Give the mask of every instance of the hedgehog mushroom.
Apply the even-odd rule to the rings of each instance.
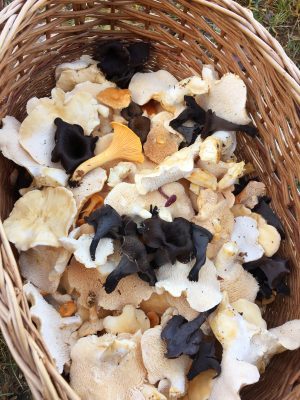
[[[69,363],[70,359],[70,350],[76,339],[76,333],[73,333],[77,330],[81,323],[81,319],[79,316],[75,316],[62,318],[58,312],[49,304],[46,301],[35,287],[32,284],[28,283],[23,288],[27,299],[32,305],[30,308],[30,313],[33,320],[37,323],[39,331],[43,339],[50,354],[54,360],[59,373],[62,373],[65,365]]]
[[[100,337],[94,336],[90,336],[79,339],[72,349],[71,354],[72,362],[70,372],[70,385],[80,397],[83,400],[115,400],[116,398],[132,400],[143,397],[140,390],[145,380],[146,372],[142,361],[140,345],[140,339],[141,333],[134,334],[136,335],[122,334],[117,336],[110,334],[106,334]]]
[[[151,384],[155,384],[160,381],[166,379],[170,382],[169,397],[175,399],[182,397],[185,393],[187,388],[185,376],[190,366],[191,362],[188,356],[184,355],[181,356],[176,359],[169,359],[165,357],[166,350],[166,346],[164,342],[161,338],[162,326],[160,325],[149,329],[143,334],[141,343],[143,362],[147,371],[148,376],[148,380]]]
[[[109,333],[114,334],[125,333],[129,333],[133,334],[140,330],[143,334],[143,332],[150,328],[150,323],[148,318],[142,310],[136,309],[133,305],[127,304],[123,309],[121,314],[116,316],[108,316],[104,318],[103,323],[104,329]]]
[[[248,273],[238,261],[238,257],[239,249],[235,242],[226,242],[219,251],[216,258],[215,263],[218,275],[221,279],[220,280],[221,290],[227,292],[229,299],[231,303],[243,298],[253,302],[255,301],[259,288],[257,281],[250,273]]]

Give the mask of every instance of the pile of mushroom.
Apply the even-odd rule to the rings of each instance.
[[[102,44],[95,50],[94,59],[87,56],[58,66],[55,73],[56,83],[49,98],[31,98],[27,104],[27,115],[21,123],[12,116],[4,117],[0,131],[0,149],[3,155],[19,166],[12,176],[18,197],[4,227],[7,237],[19,253],[20,271],[25,281],[24,292],[30,304],[31,315],[59,372],[69,374],[70,385],[83,400],[132,399],[237,400],[241,387],[256,382],[274,354],[300,347],[300,321],[291,321],[279,327],[268,330],[262,315],[265,305],[289,290],[285,280],[289,272],[288,261],[277,255],[284,233],[283,226],[272,209],[263,183],[248,177],[254,168],[235,154],[238,135],[247,134],[253,137],[258,133],[246,110],[247,91],[244,82],[236,75],[229,73],[220,78],[212,66],[203,66],[202,73],[179,80],[166,70],[145,73],[144,67],[150,57],[150,45],[143,42],[125,43],[115,41]],[[21,184],[25,175],[27,184]]]

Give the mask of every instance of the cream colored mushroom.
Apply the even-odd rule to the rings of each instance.
[[[247,185],[236,197],[236,204],[241,204],[251,209],[256,205],[258,204],[258,197],[260,196],[264,196],[266,193],[266,188],[264,183],[251,180]]]
[[[217,71],[215,71],[214,65],[206,64],[205,63],[202,67],[202,77],[210,86],[214,81],[219,80],[219,75]]]
[[[251,217],[245,216],[235,217],[234,227],[231,236],[231,240],[236,242],[238,246],[239,251],[243,253],[243,258],[244,262],[254,261],[262,257],[264,253],[264,248],[258,243],[259,232],[257,228],[257,223],[255,219]]]
[[[140,105],[144,105],[145,104],[152,99],[160,99],[162,93],[178,83],[177,79],[166,70],[159,70],[155,72],[143,73],[137,73],[133,76],[129,85],[129,89],[132,97],[132,101]]]
[[[142,333],[150,328],[150,323],[149,319],[143,311],[136,308],[132,305],[127,304],[123,309],[121,314],[116,316],[108,316],[104,318],[103,323],[104,329],[109,333],[114,334],[125,333],[129,333],[133,334],[140,330]]]
[[[223,300],[214,313],[209,316],[209,322],[214,334],[223,346],[223,353],[221,366],[222,370],[221,375],[214,380],[210,400],[218,400],[221,398],[226,398],[226,400],[236,400],[240,399],[239,392],[243,386],[257,382],[259,380],[260,372],[264,371],[272,356],[287,350],[293,350],[300,347],[300,320],[290,321],[279,327],[267,330],[261,326],[261,321],[259,326],[249,322],[244,318],[229,304],[226,294]]]
[[[55,118],[59,117],[68,123],[81,125],[84,130],[85,134],[90,134],[92,131],[100,122],[98,110],[99,106],[97,102],[89,92],[79,92],[70,97],[66,100],[66,94],[60,89],[53,89],[51,93],[52,98],[43,98],[38,100],[38,104],[34,107],[22,123],[20,129],[20,144],[31,156],[39,164],[50,167],[54,167],[57,165],[51,161],[51,154],[55,144],[54,139],[56,128],[54,124]]]
[[[245,298],[241,298],[235,302],[231,302],[232,307],[240,314],[241,314],[246,321],[263,329],[267,329],[267,325],[266,321],[262,318],[261,311],[257,304],[254,303],[250,301]]]
[[[148,380],[152,385],[164,379],[168,379],[170,382],[169,397],[175,399],[182,397],[185,393],[187,388],[186,380],[185,376],[192,361],[187,356],[183,355],[176,359],[169,359],[165,357],[166,349],[166,345],[161,338],[162,326],[159,325],[146,331],[142,337],[141,343],[143,362],[147,372]]]
[[[243,162],[235,163],[230,167],[229,167],[227,171],[220,181],[218,183],[218,189],[221,190],[227,189],[230,186],[236,183],[236,180],[241,177],[242,177],[245,171],[245,162],[241,161]]]
[[[184,400],[209,400],[212,389],[213,384],[213,380],[215,377],[217,371],[210,369],[198,374],[192,381],[188,382],[188,386],[187,393],[183,399]]]
[[[189,321],[197,317],[199,314],[196,310],[192,309],[187,301],[186,297],[183,295],[179,297],[175,297],[167,292],[164,292],[160,294],[154,292],[149,299],[141,302],[140,307],[148,316],[148,313],[153,312],[157,313],[158,315],[162,315],[167,309],[171,307],[176,309],[180,315],[181,315]]]
[[[135,184],[131,184],[123,182],[115,186],[107,195],[104,203],[113,207],[120,215],[139,216],[143,218],[150,218],[152,215],[149,210],[151,205],[155,205],[161,210],[165,210],[164,206],[167,200],[160,192],[156,191],[151,192],[146,195],[140,195]],[[193,207],[188,197],[185,192],[184,188],[179,182],[173,182],[165,185],[161,188],[166,195],[176,195],[177,200],[166,209],[172,217],[170,218],[182,217],[190,220],[194,215]]]
[[[223,161],[227,161],[231,159],[236,149],[237,143],[236,136],[236,132],[230,131],[218,131],[214,133],[213,133],[211,137],[218,138],[221,142],[221,158]]]
[[[108,334],[99,337],[95,336],[90,336],[79,339],[74,347],[72,348],[71,355],[72,362],[70,372],[70,385],[80,397],[83,400],[113,400],[117,399],[134,400],[138,398],[136,395],[142,388],[146,376],[146,372],[142,361],[140,345],[140,333],[133,335],[125,334],[117,336]],[[139,398],[144,398],[140,392]]]
[[[76,213],[75,201],[71,192],[65,188],[59,187],[57,188],[46,188],[42,190],[34,190],[27,193],[15,203],[14,207],[8,218],[4,222],[4,228],[8,238],[18,249],[24,251],[39,245],[57,247],[61,246],[59,240],[62,237],[67,236],[69,230],[74,220]]]
[[[56,87],[61,89],[65,91],[65,92],[70,91],[76,86],[74,85],[87,81],[100,84],[105,82],[105,77],[97,67],[94,63],[92,65],[84,67],[79,69],[77,68],[73,69],[69,68],[57,68],[56,72],[57,78]]]
[[[45,246],[37,246],[24,252],[20,252],[19,263],[20,269],[22,276],[41,290],[46,293],[53,293],[57,290],[60,280],[60,278],[66,267],[71,256],[70,252],[62,248],[57,248]]]
[[[222,141],[218,138],[214,136],[209,136],[201,143],[200,148],[199,155],[201,160],[210,162],[214,163],[218,163],[221,159],[222,149]]]
[[[131,162],[119,162],[117,165],[111,168],[110,169],[107,185],[111,187],[115,187],[118,184],[122,182],[126,179],[130,180],[130,182],[134,182],[134,176],[137,170],[136,164],[135,164]]]
[[[72,237],[72,236],[60,238],[60,242],[63,247],[70,252],[73,253],[76,260],[82,264],[87,268],[97,268],[102,276],[107,276],[114,268],[116,264],[108,262],[108,257],[114,253],[113,239],[107,238],[103,238],[100,240],[96,250],[95,260],[91,260],[90,250],[90,246],[93,240],[94,234],[83,234],[77,238]]]
[[[174,265],[170,264],[166,264],[158,269],[156,274],[157,278],[156,288],[159,293],[168,292],[175,297],[180,297],[182,294],[185,295],[190,306],[195,310],[199,312],[203,312],[208,310],[219,304],[222,298],[222,295],[220,291],[220,284],[217,278],[217,273],[214,265],[208,258],[200,270],[198,281],[195,282],[188,279],[189,273],[194,263],[183,264],[177,261]]]
[[[141,171],[135,175],[135,180],[138,192],[141,194],[146,194],[159,188],[167,183],[174,182],[182,178],[189,176],[193,170],[194,166],[194,160],[199,152],[200,140],[197,140],[194,144],[178,151],[167,158],[153,170],[145,170]]]
[[[235,242],[226,242],[219,251],[216,258],[215,263],[218,275],[221,279],[220,282],[221,290],[227,292],[230,303],[235,302],[241,299],[246,299],[252,302],[255,301],[259,288],[259,286],[255,278],[251,274],[246,271],[238,260],[239,248]]]
[[[96,193],[101,191],[107,179],[107,175],[105,170],[100,167],[91,171],[83,177],[80,186],[74,188],[70,188],[73,194],[75,200],[78,212],[78,214],[84,205],[92,195]]]
[[[238,124],[247,124],[251,121],[246,110],[247,93],[247,89],[245,84],[239,76],[231,73],[226,73],[219,81],[210,81],[210,88],[208,93],[197,97],[198,104],[206,110],[211,109],[218,116],[231,122]]]
[[[192,173],[191,175],[187,176],[187,178],[186,178],[191,184],[199,186],[198,193],[199,194],[201,188],[205,188],[210,189],[215,191],[217,188],[217,178],[213,175],[208,172],[204,171],[199,168],[195,168]],[[195,187],[191,187],[196,191]]]
[[[47,348],[47,349],[54,360],[59,373],[63,372],[64,365],[69,363],[70,359],[70,351],[76,340],[76,334],[75,332],[81,324],[81,318],[77,316],[62,318],[58,312],[49,304],[44,299],[37,289],[32,284],[28,283],[23,287],[23,289],[27,299],[31,304],[30,310],[30,314],[34,322],[36,322],[39,331]]]
[[[260,215],[255,213],[251,213],[251,217],[257,221],[257,228],[259,233],[258,238],[258,242],[262,247],[266,256],[271,258],[279,249],[281,241],[281,237],[279,233],[275,227],[271,225],[267,224],[266,220]]]

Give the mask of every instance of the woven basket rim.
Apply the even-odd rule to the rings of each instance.
[[[65,380],[56,370],[39,334],[31,321],[27,302],[23,294],[16,285],[22,286],[22,281],[19,273],[16,284],[9,266],[18,267],[0,219],[0,328],[12,354],[25,376],[35,399],[63,399],[80,400],[78,395],[73,391]],[[231,0],[187,0],[187,5],[202,5],[212,10],[216,10],[230,20],[235,27],[240,30],[251,40],[255,41],[260,53],[280,75],[293,95],[295,101],[300,101],[300,71],[292,60],[288,57],[280,43],[256,20],[250,10]],[[5,56],[10,44],[15,37],[18,28],[24,19],[31,13],[48,4],[50,0],[15,0],[0,11],[0,62]],[[25,347],[30,361],[22,359],[20,349],[15,345],[16,341]],[[14,336],[11,338],[11,332],[8,328],[8,322],[14,326]],[[30,366],[34,363],[39,374],[38,376],[32,372]],[[300,397],[288,397],[281,400],[295,400]],[[44,392],[41,396],[40,386],[44,386]],[[10,315],[10,309],[14,309],[14,314]],[[57,382],[55,386],[52,381]]]

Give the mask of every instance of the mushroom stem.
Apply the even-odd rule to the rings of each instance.
[[[158,191],[164,198],[168,199],[167,200],[165,204],[165,207],[169,207],[170,206],[177,200],[177,196],[174,194],[170,196],[169,196],[165,193],[161,187],[157,189],[159,190]]]
[[[87,173],[96,168],[112,160],[121,159],[141,163],[145,160],[142,151],[142,145],[140,139],[133,131],[124,125],[116,122],[112,122],[112,126],[114,130],[114,134],[112,142],[108,148],[103,152],[79,165],[74,172],[70,180],[70,185],[76,186]]]

